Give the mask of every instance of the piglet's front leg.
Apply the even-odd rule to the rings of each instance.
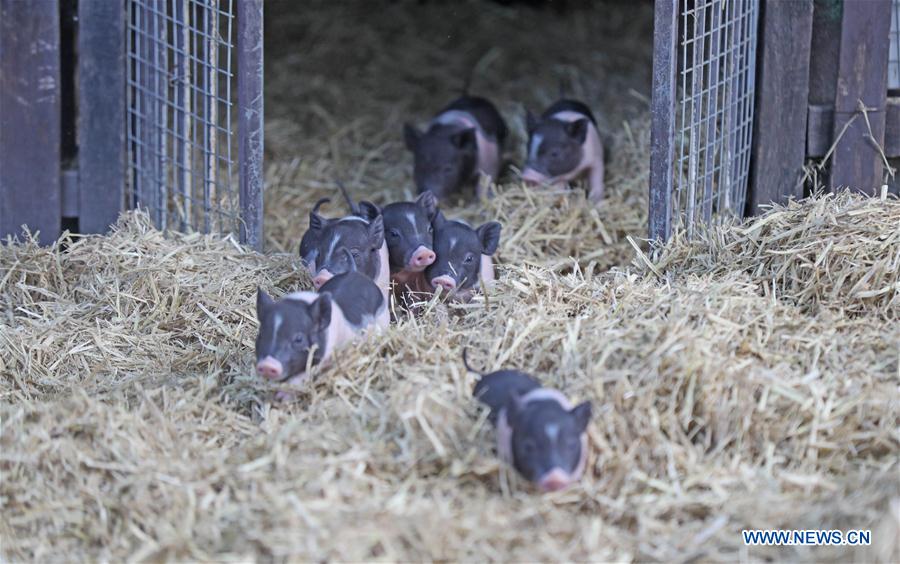
[[[300,389],[308,383],[309,377],[308,373],[304,373],[291,377],[283,383],[289,389],[284,389],[277,391],[274,397],[276,402],[283,402],[287,403],[295,400]]]
[[[593,165],[588,174],[588,199],[596,207],[598,207],[602,201],[604,193],[604,164],[602,159]]]

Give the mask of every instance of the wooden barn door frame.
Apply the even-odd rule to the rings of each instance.
[[[39,241],[43,244],[53,243],[59,235],[61,223],[60,164],[61,157],[60,26],[58,0],[42,0],[33,2],[18,0],[0,0],[0,122],[0,236],[5,240],[6,236],[22,237],[22,225],[27,225],[31,232],[40,231]]]
[[[756,94],[750,172],[745,216],[758,214],[766,204],[783,203],[792,198],[803,198],[802,174],[805,158],[807,110],[809,93],[809,73],[813,7],[813,0],[762,0],[758,36]]]
[[[888,98],[887,79],[891,0],[761,0],[759,18],[755,97],[750,166],[745,216],[759,214],[767,205],[804,197],[803,169],[808,159],[829,156],[826,185],[832,190],[847,187],[874,195],[885,180],[884,158],[900,158],[900,97]],[[653,94],[651,105],[651,150],[648,235],[651,240],[665,241],[671,233],[677,62],[675,58],[681,0],[657,0],[655,9],[654,34]]]
[[[83,0],[79,2],[77,32],[71,36],[72,44],[62,45],[61,3],[73,0],[0,0],[0,128],[0,236],[22,237],[22,225],[40,233],[39,242],[44,245],[54,243],[61,233],[64,218],[77,218],[79,233],[101,233],[114,223],[123,207],[125,160],[125,35],[124,2]],[[74,53],[74,65],[63,67],[62,54],[65,47]],[[63,145],[74,145],[73,154],[63,154]],[[74,91],[64,92],[63,83],[71,80]],[[68,9],[62,12],[71,18],[76,12]]]
[[[803,169],[807,159],[829,157],[824,183],[831,191],[848,188],[874,196],[884,181],[884,159],[880,148],[884,148],[886,157],[900,157],[900,105],[887,103],[887,79],[891,0],[794,0],[790,1],[764,0],[760,28],[761,48],[758,61],[758,81],[751,174],[746,215],[756,215],[766,204],[804,198]]]
[[[126,24],[125,3],[121,1],[79,0],[78,5],[79,22],[77,71],[78,81],[78,190],[78,206],[79,232],[84,233],[104,233],[117,219],[124,206],[126,163],[125,127],[126,105]]]
[[[127,103],[127,0],[0,0],[0,149],[0,239],[23,236],[22,225],[39,234],[40,244],[55,243],[67,221],[81,233],[103,233],[114,223],[125,206],[126,179],[128,172],[126,135]],[[262,250],[263,194],[263,0],[244,0],[235,3],[237,26],[236,34],[239,173],[240,241],[255,249]],[[71,23],[72,33],[67,35],[65,26]]]

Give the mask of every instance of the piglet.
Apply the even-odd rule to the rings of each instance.
[[[321,199],[310,213],[309,226],[300,241],[300,257],[312,277],[314,286],[318,289],[335,275],[348,272],[351,267],[347,257],[352,257],[358,267],[360,273],[372,279],[381,290],[386,299],[389,283],[389,271],[388,252],[384,237],[383,217],[379,214],[370,219],[356,215],[350,215],[340,218],[325,218],[318,213],[318,209],[328,199]],[[343,248],[349,249],[349,255],[343,252]]]
[[[502,224],[493,220],[474,229],[462,221],[446,219],[441,212],[437,212],[433,221],[434,231],[434,246],[437,257],[434,263],[427,267],[425,274],[432,287],[436,289],[440,287],[455,300],[464,301],[470,299],[479,282],[484,282],[487,287],[494,282],[494,273],[492,257],[499,245]]]
[[[483,374],[469,367],[464,349],[462,359],[467,370],[479,374],[480,378],[473,390],[473,395],[490,408],[489,419],[497,429],[497,451],[502,460],[513,467],[523,477],[545,491],[561,490],[577,482],[585,471],[588,449],[587,426],[591,416],[591,404],[588,400],[574,407],[560,391],[543,387],[536,379],[518,370],[504,370]]]
[[[275,302],[261,287],[257,294],[257,315],[259,322],[259,331],[256,341],[257,373],[267,380],[295,385],[303,383],[307,378],[307,366],[327,365],[336,350],[348,343],[357,340],[367,328],[384,329],[389,325],[389,314],[386,300],[377,286],[371,279],[355,270],[352,259],[348,257],[351,267],[350,271],[335,276],[321,286],[319,294],[305,291],[292,293]]]
[[[406,146],[414,154],[414,179],[419,192],[431,191],[442,201],[461,190],[463,186],[474,183],[478,197],[483,197],[482,186],[487,184],[479,181],[481,174],[495,180],[500,171],[503,148],[508,132],[507,126],[495,106],[485,98],[463,95],[439,112],[428,124],[424,132],[407,123],[403,126]]]
[[[574,100],[563,99],[554,103],[538,118],[527,112],[528,155],[522,178],[525,182],[557,186],[563,185],[584,177],[588,180],[588,199],[596,205],[602,200],[604,188],[604,152],[594,116],[586,105]]]
[[[437,212],[437,200],[432,192],[424,192],[411,202],[398,202],[389,204],[382,208],[369,204],[383,217],[386,243],[388,249],[391,277],[396,297],[401,300],[409,293],[431,293],[431,288],[426,279],[423,271],[435,261],[433,229],[432,222]]]

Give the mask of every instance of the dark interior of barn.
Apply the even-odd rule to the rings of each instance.
[[[296,2],[285,0],[265,3],[265,94],[267,181],[266,245],[274,249],[292,249],[305,225],[305,212],[317,198],[334,192],[335,179],[344,179],[354,196],[381,202],[412,194],[412,158],[403,145],[402,123],[423,123],[459,94],[471,74],[469,93],[489,98],[497,105],[512,133],[505,157],[512,167],[521,166],[525,142],[524,111],[540,112],[563,94],[584,101],[593,111],[607,143],[646,117],[649,104],[653,2],[525,1],[474,0],[465,2],[403,1],[365,2]],[[269,213],[273,209],[295,211],[304,219]],[[508,167],[500,182],[515,182],[515,169]],[[634,185],[635,199],[645,198],[646,177],[643,186]],[[610,187],[614,200],[617,188],[613,179]],[[612,161],[618,157],[613,146]]]

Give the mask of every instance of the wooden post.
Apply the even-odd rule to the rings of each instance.
[[[79,228],[82,233],[103,233],[117,220],[124,202],[126,149],[125,142],[126,89],[125,44],[125,7],[124,2],[82,1],[78,3],[79,22],[78,45],[78,136],[79,144],[78,161],[80,189],[79,194]]]
[[[831,162],[831,189],[845,187],[872,195],[876,194],[883,181],[883,160],[876,146],[883,146],[884,141],[887,87],[887,68],[892,0],[844,1],[841,31],[833,132],[837,144]],[[867,108],[867,119],[860,111],[860,103]]]
[[[678,10],[678,0],[658,0],[655,5],[654,24],[653,68],[651,114],[651,142],[648,233],[650,240],[666,241],[671,234],[672,207],[676,81],[676,53]]]
[[[263,243],[262,229],[263,223],[263,30],[263,0],[244,0],[238,3],[237,24],[238,101],[239,167],[239,178],[241,217],[240,241],[258,251],[262,251]]]
[[[26,224],[31,231],[40,231],[40,244],[54,243],[60,233],[61,226],[60,165],[61,138],[60,75],[60,29],[58,0],[0,0],[0,122],[0,237],[21,235],[21,226]]]
[[[749,216],[759,213],[762,206],[771,203],[784,203],[790,198],[803,198],[803,187],[800,181],[805,160],[809,87],[809,72],[813,11],[813,0],[765,0],[762,5],[759,56],[749,186],[746,212]]]

